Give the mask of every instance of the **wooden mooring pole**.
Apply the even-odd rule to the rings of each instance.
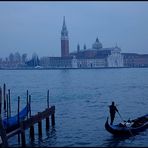
[[[34,133],[34,125],[31,125],[30,128],[30,137],[31,141],[34,141],[35,138]],[[27,92],[27,98],[28,100],[28,95],[29,97],[29,101],[30,107],[29,116],[31,119],[31,95],[29,95],[28,94],[28,89]]]
[[[9,117],[11,117],[11,108],[10,95],[10,89],[8,89],[8,95],[9,107]]]
[[[46,117],[46,130],[49,130],[49,124],[50,126],[49,118],[50,117]],[[47,108],[49,108],[49,89],[47,92]]]
[[[4,110],[6,110],[6,84],[4,84],[3,87],[3,92],[4,104]]]
[[[30,128],[30,137],[31,141],[34,141],[35,137],[34,139],[34,125],[31,125]]]
[[[25,132],[24,121],[22,121],[20,126],[21,128],[21,137],[22,147],[26,147],[26,141]]]
[[[49,108],[49,89],[47,92],[47,108]]]
[[[39,120],[38,123],[38,132],[40,138],[42,135],[42,120]],[[39,114],[41,113],[38,112],[38,116],[41,116]]]
[[[31,95],[29,95],[29,102],[30,106],[29,117],[31,117]]]
[[[22,147],[26,147],[26,141],[25,134],[25,130],[22,130],[21,133],[21,135]]]
[[[6,133],[5,129],[4,129],[1,116],[0,117],[0,128],[1,126],[0,130],[1,142],[2,142],[1,147],[5,147],[3,148],[8,147],[8,145]]]
[[[20,96],[18,96],[18,127],[20,125],[19,116],[20,104]],[[20,134],[18,132],[18,142],[20,145]]]
[[[9,113],[8,100],[8,94],[6,94],[6,98],[7,102],[6,100],[7,107],[6,108],[7,117],[8,127],[9,125],[8,119],[9,117]]]
[[[50,126],[49,118],[50,117],[46,117],[46,130],[49,130],[49,124]]]
[[[0,116],[2,112],[2,88],[0,86]]]
[[[27,89],[27,113],[28,111],[29,107],[28,109],[28,105],[29,101],[28,103],[29,99],[29,94]],[[27,120],[28,118],[28,113],[27,115]]]
[[[55,115],[54,112],[51,116],[52,124],[53,127],[55,124]]]

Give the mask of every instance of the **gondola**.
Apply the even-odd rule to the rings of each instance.
[[[5,127],[6,133],[8,133],[16,129],[17,127],[18,129],[18,120],[19,118],[19,122],[23,121],[26,117],[28,114],[30,110],[30,104],[26,105],[19,113],[19,114],[16,115],[8,118],[4,118],[2,121],[4,129]]]
[[[108,122],[108,117],[107,120],[105,124],[105,129],[109,132],[114,135],[118,135],[119,137],[119,135],[123,136],[121,135],[126,136],[132,136],[137,134],[142,131],[143,131],[148,128],[148,114],[145,115],[137,118],[136,119],[122,122],[116,125],[110,125]]]

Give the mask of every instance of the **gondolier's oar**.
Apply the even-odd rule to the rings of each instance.
[[[131,131],[132,130],[128,129],[132,137],[134,137],[134,136]],[[122,117],[118,111],[118,113],[119,115],[123,122],[124,122],[123,118]]]
[[[123,122],[125,121],[123,119],[119,112],[118,110],[118,113]]]

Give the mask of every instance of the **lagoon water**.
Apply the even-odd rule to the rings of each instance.
[[[32,114],[34,114],[45,109],[46,105],[46,98],[48,88],[50,93],[50,105],[55,105],[56,109],[55,116],[55,127],[50,127],[49,131],[45,131],[45,121],[42,122],[43,132],[42,138],[38,138],[38,134],[37,125],[35,125],[35,141],[31,142],[29,138],[29,130],[26,130],[26,142],[27,146],[54,147],[58,146],[63,147],[89,146],[109,147],[128,146],[132,147],[137,146],[144,147],[148,146],[148,129],[133,138],[124,139],[120,138],[115,138],[104,129],[104,124],[109,113],[108,105],[110,105],[112,101],[115,101],[122,117],[126,120],[129,118],[135,118],[148,113],[148,68],[125,68],[121,69],[90,69],[68,70],[0,70],[0,84],[2,87],[5,82],[7,88],[11,90],[12,115],[17,113],[17,97],[21,95],[21,109],[26,105],[26,90],[28,89],[32,97]],[[16,136],[9,139],[10,146],[19,146],[17,140],[17,136]],[[121,121],[120,117],[117,113],[114,123],[117,123]]]

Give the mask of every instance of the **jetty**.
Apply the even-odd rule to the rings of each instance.
[[[28,112],[27,111],[27,116],[22,120],[21,121],[19,117],[20,109],[20,96],[18,96],[18,107],[17,112],[18,110],[17,117],[18,121],[14,128],[10,130],[9,129],[9,125],[6,129],[6,127],[4,127],[2,113],[2,105],[3,107],[3,108],[6,112],[6,116],[7,122],[11,117],[11,105],[10,100],[11,102],[10,95],[10,88],[8,91],[8,95],[6,92],[6,86],[4,83],[3,88],[3,92],[1,86],[0,88],[0,147],[9,147],[8,139],[13,136],[18,135],[18,144],[19,142],[19,145],[21,140],[21,145],[22,147],[26,147],[26,143],[25,130],[28,129],[29,129],[30,136],[30,140],[33,141],[34,141],[35,137],[34,130],[34,125],[37,124],[38,124],[38,136],[41,137],[42,135],[42,122],[45,118],[46,124],[46,130],[49,130],[50,126],[50,119],[51,121],[51,125],[54,126],[55,124],[55,106],[49,106],[49,89],[47,92],[47,105],[45,109],[41,112],[38,112],[34,115],[31,114],[32,109],[31,106],[31,94],[30,96],[27,89],[27,94],[26,101],[28,106],[29,103],[29,108],[27,108]],[[3,106],[2,104],[3,101]]]

